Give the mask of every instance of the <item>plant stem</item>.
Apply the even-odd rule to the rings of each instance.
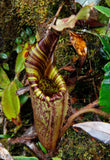
[[[83,108],[71,115],[68,119],[66,123],[63,127],[61,132],[60,137],[61,138],[67,129],[71,126],[74,119],[80,115],[84,113],[91,112],[98,114],[108,119],[109,117],[110,119],[110,114],[98,109],[94,108],[89,108],[85,107]]]
[[[64,4],[63,2],[59,7],[56,13],[52,22],[49,26],[48,30],[50,30],[52,25],[54,24],[62,8]]]

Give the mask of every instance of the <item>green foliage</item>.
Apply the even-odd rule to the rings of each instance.
[[[99,36],[97,34],[99,34],[100,36],[105,36],[105,34],[107,29],[107,26],[101,27],[100,28],[95,28],[95,35]],[[110,28],[108,29],[107,36],[108,36],[108,38],[110,38]],[[97,34],[96,34],[97,33]]]
[[[105,0],[105,1],[110,8],[110,1],[109,0]]]
[[[21,53],[23,49],[24,48],[20,45],[17,45],[16,50],[17,53]]]
[[[6,86],[10,84],[10,81],[6,73],[2,68],[1,66],[0,69],[0,88],[5,89]]]
[[[26,67],[24,67],[25,57],[25,52],[27,49],[27,47],[29,51],[29,45],[31,45],[35,43],[36,41],[36,39],[34,35],[32,35],[32,31],[28,26],[25,31],[24,29],[20,34],[20,37],[17,37],[16,40],[17,45],[16,50],[16,51],[18,54],[16,61],[15,69],[15,73],[19,73],[18,74]]]
[[[105,51],[104,54],[101,55],[107,60],[110,60],[110,43],[109,38],[105,35],[104,39],[103,37],[101,37],[98,33],[97,35],[99,38],[103,46],[103,50]]]
[[[2,96],[2,102],[1,102],[3,107],[3,111],[8,119],[13,120],[11,119],[16,119],[18,116],[20,112],[20,102],[18,96],[19,95],[16,95],[17,86],[16,85],[14,81],[12,81],[5,89]]]
[[[47,151],[43,145],[39,142],[38,142],[40,149],[41,147],[42,152],[46,154],[47,152]]]
[[[104,14],[108,17],[110,17],[110,9],[106,7],[102,6],[94,6],[94,8],[98,10],[100,12]]]
[[[2,102],[3,110],[8,119],[16,118],[19,114],[20,110],[20,104],[24,104],[27,101],[28,97],[27,95],[23,95],[19,97],[15,94],[17,89],[23,86],[19,79],[19,74],[23,71],[24,67],[25,56],[25,52],[29,46],[35,43],[35,37],[32,33],[32,31],[28,26],[25,30],[23,29],[20,35],[20,37],[16,38],[16,45],[17,43],[16,51],[18,54],[16,59],[15,70],[15,76],[14,80],[10,81],[6,73],[3,69],[10,70],[9,67],[8,63],[4,63],[2,64],[3,68],[1,66],[0,69],[0,88],[3,88],[0,90],[0,94],[2,97]],[[18,1],[20,0],[15,0],[15,4],[13,5],[14,11],[18,17],[20,17],[19,25],[22,26],[26,24],[34,26],[33,27],[33,28],[49,19],[49,18],[52,14],[50,10],[47,9],[51,6],[49,4],[53,5],[53,9],[56,1],[48,0],[45,1],[43,0],[38,1],[40,2],[28,0],[24,1],[25,0]],[[110,64],[109,64],[104,67],[105,75],[105,81],[102,82],[101,92],[99,102],[100,103],[107,106],[103,108],[105,111],[110,112],[110,109],[108,108],[109,104],[110,86],[109,88],[110,68]],[[88,156],[88,146],[85,145],[87,150],[84,152],[85,150],[84,145],[79,144],[75,144],[75,140],[71,140],[69,145],[71,145],[72,144],[74,148],[77,155],[79,154],[79,157],[82,159]],[[107,60],[110,59],[109,53],[110,53],[109,41],[110,40],[105,37],[104,38],[99,35],[98,36],[101,41],[103,45],[103,48],[105,55],[102,56]],[[68,53],[71,53],[70,48],[67,50],[65,40],[64,38],[64,43],[61,48],[63,53],[64,50],[63,47],[65,47],[65,51],[62,55],[63,59],[65,59],[65,65],[67,62],[67,56],[70,61]],[[102,7],[100,8],[98,5],[97,10],[109,17],[109,10]],[[21,156],[17,157],[13,158],[19,160],[25,159],[32,160],[38,160],[38,158],[32,157],[28,157]],[[1,56],[0,58],[4,60],[8,58],[7,51],[5,54],[4,52],[0,55]],[[44,153],[48,153],[47,152],[40,143],[39,145],[41,149]],[[86,18],[87,15],[81,13],[78,17]],[[51,158],[54,160],[61,160],[61,158],[55,157]],[[68,147],[69,152],[72,156],[71,157],[73,158],[73,149],[71,152]],[[0,139],[1,138],[7,138],[7,135],[1,135]],[[65,144],[66,152],[67,150],[68,145]],[[88,14],[88,8],[87,10],[83,10],[83,12],[87,12]],[[91,154],[90,158],[94,155],[92,154]],[[81,150],[85,154],[80,154],[82,153]],[[5,17],[7,21],[9,19]],[[92,153],[95,153],[93,149]],[[60,54],[58,53],[61,57],[61,52]],[[85,138],[83,136],[83,138],[81,140]],[[91,152],[90,148],[90,154]],[[58,7],[58,2],[57,5]],[[74,146],[77,145],[76,147]]]
[[[3,68],[8,71],[9,71],[9,67],[8,63],[3,63]]]
[[[18,54],[16,59],[15,68],[15,75],[14,80],[10,81],[6,73],[3,69],[3,68],[6,70],[9,70],[9,66],[8,63],[3,63],[3,67],[0,67],[0,89],[0,96],[2,96],[2,103],[3,111],[7,118],[11,120],[15,119],[19,122],[20,104],[24,104],[27,100],[28,99],[28,95],[26,95],[26,94],[19,97],[16,94],[16,90],[23,86],[19,80],[19,76],[21,72],[22,72],[24,68],[25,56],[25,51],[27,51],[27,47],[32,44],[35,43],[35,36],[32,36],[32,31],[28,26],[25,30],[21,32],[21,37],[17,37],[16,40],[17,48],[16,46],[16,51]],[[9,52],[5,53],[3,53],[1,54],[1,58],[6,59],[8,58]],[[23,45],[24,47],[24,48],[22,47]]]
[[[7,134],[1,135],[3,134],[0,134],[0,138],[7,138],[5,139],[11,138],[11,136]]]
[[[107,112],[110,113],[110,62],[109,62],[104,66],[105,76],[104,74],[104,79],[101,84],[100,94],[99,99],[99,105],[104,106],[102,109],[102,110]]]
[[[16,61],[15,69],[15,73],[19,73],[25,68],[24,65],[25,59],[23,53],[24,52],[22,52],[18,54]]]
[[[0,53],[0,58],[3,59],[7,59],[8,57],[8,53]]]

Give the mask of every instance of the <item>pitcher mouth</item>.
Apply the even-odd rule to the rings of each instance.
[[[50,72],[48,72],[48,76],[44,76],[37,81],[38,80],[32,79],[31,78],[33,78],[31,74],[31,77],[29,75],[28,78],[30,82],[31,87],[38,98],[42,99],[41,100],[50,102],[61,99],[65,93],[67,89],[66,86],[66,85],[61,75],[57,73],[59,72],[57,71],[56,67],[52,68],[50,66]],[[54,74],[50,74],[52,73],[52,70],[54,70]]]

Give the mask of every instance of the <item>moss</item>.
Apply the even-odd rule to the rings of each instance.
[[[75,131],[71,128],[69,128],[67,132],[65,134],[61,143],[58,156],[62,158],[62,160],[74,160],[72,159],[79,160],[83,160],[81,159],[88,160],[100,160],[104,159],[109,160],[110,158],[110,149],[109,151],[110,144],[104,144],[100,142],[97,140],[95,140],[92,138],[86,133],[82,131],[77,132]]]

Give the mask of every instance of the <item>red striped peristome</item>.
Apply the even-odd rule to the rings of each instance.
[[[53,51],[54,51],[56,45],[59,38],[59,37],[58,33],[51,31],[44,37],[44,38],[39,41],[36,45],[32,47],[27,58],[25,62],[26,70],[26,71],[30,85],[37,97],[38,97],[43,100],[50,101],[58,100],[58,99],[62,98],[62,97],[66,91],[66,86],[64,81],[62,77],[58,72],[57,68],[53,65],[52,64]],[[38,86],[38,84],[39,80],[44,76],[45,76],[49,79],[53,80],[55,82],[59,89],[59,92],[56,94],[50,97],[45,95],[40,89]]]

